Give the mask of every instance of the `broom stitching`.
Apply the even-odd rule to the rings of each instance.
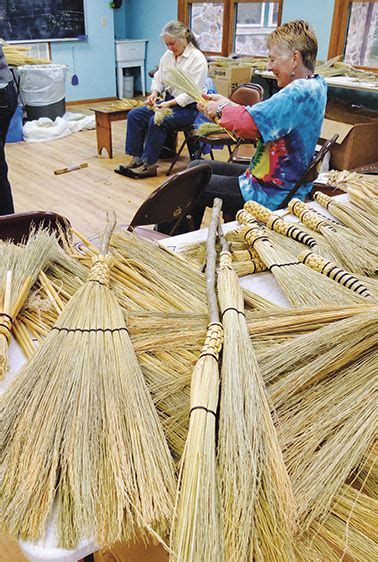
[[[269,271],[270,270],[274,267],[280,267],[278,268],[294,265],[299,265],[302,263],[299,261],[295,261],[297,262],[291,262],[279,264],[273,264],[268,267]]]
[[[128,331],[127,327],[113,328],[114,329],[106,328],[95,328],[91,329],[73,328],[69,328],[54,326],[50,331],[55,330],[61,332],[66,331],[67,333],[70,332],[91,333],[89,332],[101,332],[103,333],[108,332],[112,333],[115,332],[124,331],[128,332]]]
[[[207,413],[211,413],[212,414],[216,417],[217,417],[217,415],[215,411],[209,409],[204,406],[195,406],[190,409],[189,416],[190,417],[193,411],[196,410],[203,410]]]
[[[214,354],[210,352],[204,352],[200,354],[199,358],[200,358],[204,357],[209,356],[213,358],[218,362],[218,359],[219,355]]]
[[[11,316],[8,314],[4,312],[1,312],[0,310],[0,316],[3,316],[7,318],[12,322],[13,320],[12,316]]]
[[[245,318],[245,313],[234,307],[229,307],[225,309],[224,310],[221,314],[222,319],[224,315],[227,312],[232,310],[238,313],[239,314],[243,315]]]

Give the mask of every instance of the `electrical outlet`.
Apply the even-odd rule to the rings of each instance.
[[[102,16],[101,19],[101,25],[102,27],[106,27],[107,25],[107,20],[106,16]]]

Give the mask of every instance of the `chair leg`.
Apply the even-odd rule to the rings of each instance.
[[[168,176],[170,175],[172,171],[175,164],[179,158],[181,154],[182,151],[187,143],[187,139],[185,136],[185,138],[179,149],[174,158],[166,174]]]
[[[213,151],[211,148],[210,155],[211,160],[215,160]]]
[[[228,160],[228,162],[233,162],[234,154],[236,154],[239,147],[241,143],[241,139],[238,139],[233,149],[230,154],[230,156]],[[230,146],[229,149],[230,151]]]

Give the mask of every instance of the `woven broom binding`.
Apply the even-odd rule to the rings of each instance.
[[[252,201],[247,201],[244,205],[244,209],[248,212],[252,214],[257,220],[265,224],[266,224],[268,220],[271,215],[272,214],[270,210],[256,202]]]
[[[286,222],[278,216],[271,214],[267,222],[267,227],[274,231],[298,241],[312,248],[316,247],[317,243],[315,239],[294,225]]]
[[[321,192],[317,191],[314,195],[313,198],[320,204],[328,209],[329,205],[333,202],[332,201],[331,197],[330,197],[325,194]]]
[[[260,226],[258,222],[251,213],[243,209],[242,209],[238,211],[236,215],[236,219],[239,223],[240,224],[252,224],[258,226],[256,227]]]
[[[7,340],[9,346],[11,339],[11,330],[12,320],[11,316],[3,312],[0,312],[0,335],[4,336]]]
[[[313,269],[343,285],[364,297],[372,297],[361,281],[349,273],[338,267],[333,263],[328,261],[321,257],[310,252],[305,251],[298,256],[299,260]]]

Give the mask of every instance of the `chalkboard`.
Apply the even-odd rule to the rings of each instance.
[[[8,41],[46,41],[72,39],[86,39],[84,0],[0,0],[0,37]]]

